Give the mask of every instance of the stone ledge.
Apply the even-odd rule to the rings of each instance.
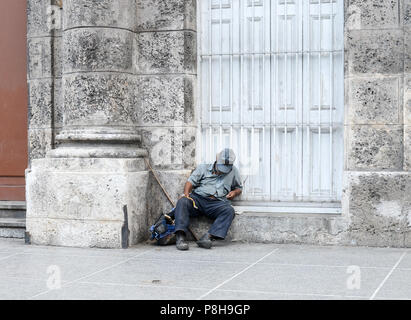
[[[272,213],[247,213],[237,214],[229,231],[227,236],[227,240],[235,241],[256,242],[285,243],[292,243],[323,244],[321,245],[347,243],[343,238],[343,234],[346,229],[346,219],[339,215],[328,214]],[[191,226],[196,235],[200,236],[207,231],[207,230],[212,221],[204,217],[202,217],[194,220]]]

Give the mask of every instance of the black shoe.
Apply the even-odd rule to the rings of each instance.
[[[189,249],[189,245],[188,244],[185,240],[185,236],[184,233],[180,232],[177,232],[176,235],[176,245],[177,249],[182,250],[187,250]]]
[[[203,248],[210,249],[212,246],[212,236],[208,233],[206,233],[196,242],[198,246]]]

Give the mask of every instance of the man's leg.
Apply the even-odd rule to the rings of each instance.
[[[208,206],[204,213],[211,218],[215,219],[209,230],[209,234],[214,237],[220,239],[225,239],[225,238],[235,216],[235,212],[234,209],[228,202],[219,200],[213,200]]]
[[[212,239],[225,239],[226,235],[231,224],[234,218],[235,214],[234,208],[227,202],[215,199],[209,199],[203,198],[201,202],[202,206],[202,211],[205,215],[214,220],[214,221],[208,232],[204,235],[197,241],[197,245],[204,248],[210,249],[212,246]]]
[[[190,216],[198,215],[198,209],[195,209],[193,203],[190,199],[183,197],[178,200],[175,211],[175,233],[177,238],[176,243],[177,248],[181,250],[188,250],[188,243],[185,242],[185,237],[188,231],[189,221]]]

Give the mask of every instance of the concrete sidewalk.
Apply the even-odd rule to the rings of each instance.
[[[124,250],[68,248],[25,245],[22,240],[0,239],[0,299],[207,299],[411,299],[411,249],[351,247],[330,247],[296,245],[229,243],[221,242],[210,250],[198,248],[195,243],[190,243],[190,250],[185,252],[177,251],[174,246],[160,247],[146,244]]]

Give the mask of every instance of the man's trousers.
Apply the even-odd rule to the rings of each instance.
[[[214,220],[214,221],[209,230],[209,234],[217,238],[224,239],[235,215],[234,209],[227,200],[226,201],[203,197],[193,192],[189,195],[195,202],[197,209],[194,206],[193,201],[185,197],[180,198],[177,203],[175,211],[175,231],[184,231],[187,235],[190,217],[196,217],[194,216],[204,215]]]

